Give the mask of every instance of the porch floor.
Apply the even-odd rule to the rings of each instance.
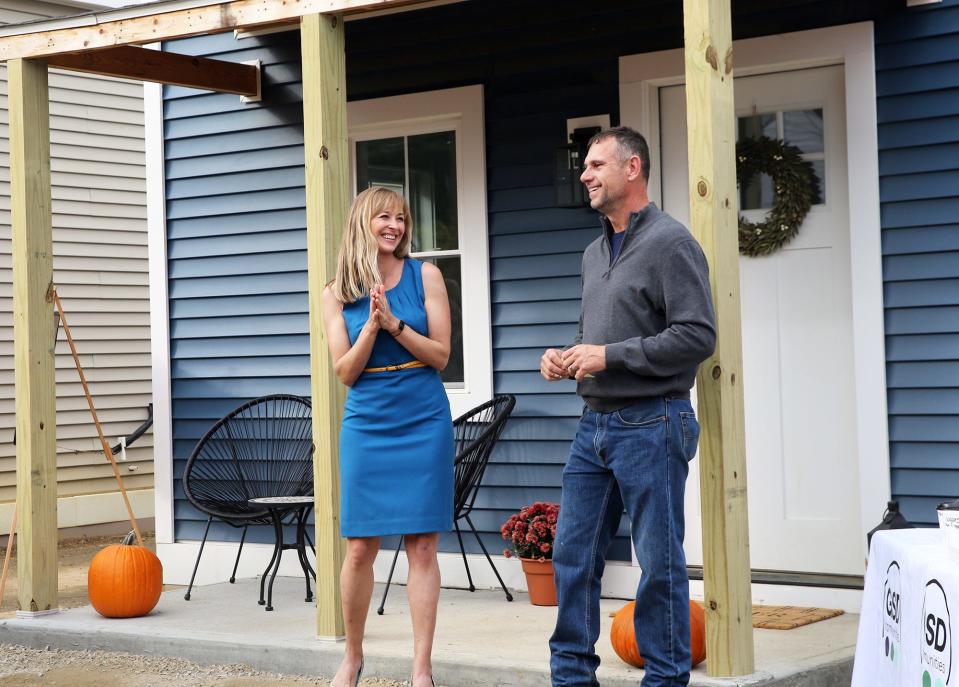
[[[290,674],[331,676],[340,659],[343,644],[315,640],[315,604],[304,602],[303,578],[276,578],[273,613],[258,605],[258,578],[194,588],[191,602],[184,601],[182,589],[165,592],[154,612],[143,618],[120,620],[104,619],[88,606],[33,619],[10,619],[0,623],[0,642],[71,649],[100,649],[185,658],[202,663],[245,663],[258,669]],[[515,593],[515,602],[507,603],[501,591],[442,590],[434,654],[435,682],[452,687],[540,687],[549,684],[547,642],[555,620],[555,608],[531,606],[525,593]],[[836,687],[849,684],[859,616],[849,614],[789,631],[755,630],[756,674],[738,679],[707,678],[704,663],[694,670],[691,686],[776,685],[783,687]],[[377,585],[367,627],[365,675],[407,680],[410,671],[411,633],[404,586],[392,587],[384,616],[375,615],[383,585]],[[637,687],[642,673],[618,660],[609,643],[610,612],[622,607],[623,601],[603,600],[599,653],[603,660],[598,676],[604,687]]]

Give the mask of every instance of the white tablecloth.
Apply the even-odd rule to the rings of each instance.
[[[873,537],[869,556],[856,649],[852,687],[959,687],[959,640],[953,640],[953,628],[959,628],[959,556],[950,553],[938,528],[883,531]]]

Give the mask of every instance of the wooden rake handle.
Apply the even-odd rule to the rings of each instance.
[[[131,505],[116,461],[111,448],[104,435],[78,354],[56,287],[52,285],[51,293],[65,333],[91,414],[99,437],[104,455],[110,463],[121,493],[138,545],[143,546],[143,539]]]

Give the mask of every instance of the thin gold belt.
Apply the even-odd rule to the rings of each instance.
[[[427,367],[427,364],[418,360],[414,360],[405,363],[380,367],[373,367],[365,368],[364,372],[374,373],[383,372],[388,372],[413,368]]]

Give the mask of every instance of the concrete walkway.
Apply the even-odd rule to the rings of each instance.
[[[304,602],[303,579],[277,578],[272,613],[257,605],[258,581],[253,579],[195,588],[191,602],[183,601],[183,590],[165,592],[157,608],[143,619],[107,620],[87,606],[36,619],[12,619],[0,623],[0,642],[74,649],[100,649],[180,657],[203,663],[245,663],[257,669],[291,674],[332,675],[340,659],[343,645],[315,640],[315,606]],[[555,608],[531,606],[525,594],[517,593],[515,602],[507,603],[501,592],[442,590],[434,658],[435,682],[452,687],[542,687],[549,684],[547,642],[555,620]],[[844,687],[849,684],[858,616],[847,615],[788,631],[755,630],[757,673],[742,679],[707,678],[704,663],[694,671],[691,686],[775,685],[779,687]],[[374,613],[383,588],[377,584],[367,629],[365,675],[407,680],[411,662],[411,633],[404,587],[394,586],[383,617]],[[610,612],[622,607],[623,601],[604,600],[599,650],[603,663],[598,674],[603,687],[637,687],[643,672],[628,666],[617,658],[609,643]]]

